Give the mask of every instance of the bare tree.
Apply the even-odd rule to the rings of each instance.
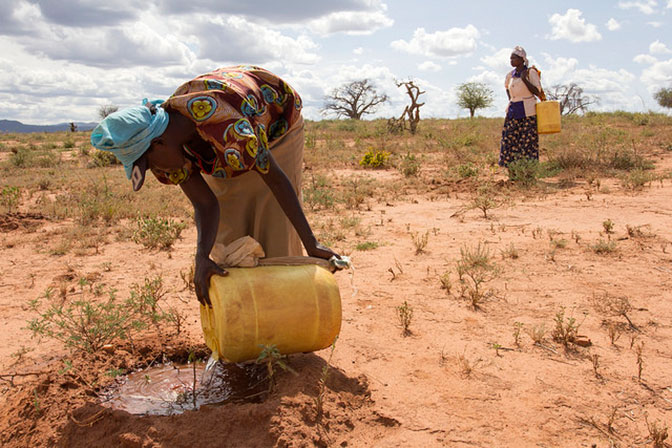
[[[549,91],[546,91],[547,98],[550,100],[558,101],[560,105],[560,110],[562,115],[570,115],[579,111],[585,113],[589,105],[596,104],[600,101],[598,98],[594,96],[584,95],[582,88],[575,83],[571,83],[568,85],[553,85]]]
[[[70,122],[69,124],[70,132],[74,133],[77,132],[77,124],[73,122]]]
[[[658,104],[662,107],[668,108],[672,108],[672,88],[661,88],[654,94],[654,98],[657,100]]]
[[[469,109],[471,118],[473,118],[476,110],[490,107],[493,102],[493,91],[483,83],[473,82],[466,82],[457,87],[458,105],[463,108]]]
[[[382,104],[388,100],[388,96],[385,94],[379,95],[374,86],[370,83],[368,79],[358,81],[354,81],[343,85],[333,90],[331,94],[325,98],[326,102],[322,112],[324,114],[335,113],[338,118],[343,116],[360,121],[362,115],[374,113],[378,105]]]
[[[119,107],[115,105],[109,104],[105,105],[103,105],[99,106],[98,111],[98,115],[101,120],[105,118],[112,113],[118,111]]]
[[[418,97],[426,92],[424,91],[420,91],[420,88],[413,83],[415,82],[410,80],[403,82],[396,82],[397,87],[405,86],[407,90],[407,93],[411,101],[411,105],[406,106],[399,119],[402,123],[406,116],[408,120],[411,134],[415,134],[417,129],[417,125],[420,120],[419,111],[420,107],[426,103],[418,103]]]

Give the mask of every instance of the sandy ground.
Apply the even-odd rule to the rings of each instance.
[[[230,403],[170,417],[135,417],[121,412],[101,411],[94,398],[71,400],[46,431],[30,402],[32,395],[62,390],[65,398],[73,394],[54,370],[41,376],[38,389],[27,378],[13,386],[4,380],[0,397],[2,446],[108,446],[191,446],[196,441],[214,446],[334,446],[565,447],[652,446],[651,425],[672,426],[672,209],[672,181],[657,182],[637,193],[625,192],[616,180],[602,181],[600,191],[581,183],[571,188],[537,196],[519,195],[516,200],[489,211],[487,220],[479,210],[466,210],[468,194],[431,195],[384,203],[371,202],[360,211],[309,215],[310,220],[353,215],[360,219],[360,236],[349,236],[343,247],[366,241],[379,243],[375,250],[350,250],[355,273],[337,272],[343,303],[343,326],[331,363],[324,417],[318,422],[311,410],[321,370],[330,351],[289,357],[299,376],[283,374],[278,389],[261,403]],[[5,219],[0,239],[0,373],[45,369],[68,354],[57,342],[32,340],[25,323],[35,315],[26,304],[52,286],[67,285],[70,294],[78,294],[77,279],[88,275],[126,295],[132,283],[161,273],[168,292],[167,302],[188,314],[187,333],[192,341],[202,342],[197,303],[180,278],[179,272],[188,270],[194,250],[195,229],[188,228],[170,253],[149,251],[136,244],[109,236],[108,243],[84,255],[50,256],[50,237],[68,225],[25,216]],[[480,244],[484,245],[499,268],[498,276],[483,285],[488,296],[477,311],[460,297],[456,266],[462,248]],[[575,317],[584,346],[553,341],[554,317],[564,308],[565,318]],[[606,297],[625,297],[632,306],[626,317],[610,315],[594,304]],[[414,311],[408,335],[403,334],[397,310],[405,302]],[[592,246],[607,239],[616,243],[614,252],[598,255]],[[543,340],[536,345],[527,331],[544,323],[546,330]],[[429,237],[425,251],[416,254],[413,233]],[[618,326],[621,336],[612,345],[606,327],[611,322]],[[658,170],[670,170],[672,156],[658,162]],[[606,235],[602,223],[610,218],[614,224],[613,234]],[[443,288],[440,279],[447,272],[451,282],[450,292]],[[515,322],[523,323],[517,345],[514,334]],[[519,253],[517,258],[505,257],[511,246]],[[16,353],[30,349],[17,364]],[[113,362],[100,354],[100,365]]]

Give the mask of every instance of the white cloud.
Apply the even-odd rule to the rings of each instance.
[[[463,28],[452,28],[446,31],[439,31],[432,33],[427,33],[424,28],[417,28],[414,33],[412,39],[408,42],[404,40],[396,40],[391,43],[392,48],[409,53],[429,57],[454,57],[471,53],[476,49],[477,44],[476,39],[481,35],[475,26],[470,24]]]
[[[142,1],[134,0],[145,7],[149,4],[154,4],[157,10],[165,15],[185,17],[194,14],[231,16],[232,15],[245,17],[248,21],[261,22],[271,26],[291,24],[300,24],[329,15],[333,13],[346,12],[367,14],[377,12],[383,13],[387,12],[387,6],[380,0],[341,0],[319,1],[288,0],[279,7],[276,0],[259,0],[251,1],[229,0],[146,0]]]
[[[606,24],[608,30],[611,31],[615,31],[620,29],[621,28],[621,24],[616,20],[614,18],[610,18],[608,22]]]
[[[671,49],[668,49],[666,45],[658,40],[657,40],[649,45],[649,52],[652,54],[665,54],[672,53]]]
[[[235,61],[240,60],[241,55],[245,55],[246,62],[261,64],[269,60],[278,60],[306,64],[313,64],[319,61],[319,55],[311,51],[318,47],[310,38],[303,36],[292,38],[268,27],[250,22],[240,16],[231,16],[227,18],[199,16],[192,18],[191,32],[198,37],[200,51],[198,56],[216,61]]]
[[[361,47],[360,47],[353,49],[353,54],[358,55],[362,55],[364,51],[365,50]]]
[[[668,8],[672,8],[672,0],[668,0],[667,8],[670,9]]]
[[[647,26],[648,25],[654,28],[659,28],[663,26],[663,23],[658,21],[649,21],[651,22],[647,22]]]
[[[421,71],[437,72],[441,70],[442,69],[441,65],[438,64],[432,61],[426,61],[418,65],[418,69]]]
[[[480,60],[487,66],[493,69],[498,72],[504,72],[511,70],[510,59],[512,48],[501,48],[501,49],[490,55],[482,57]]]
[[[392,26],[395,22],[382,11],[370,12],[343,11],[332,13],[326,16],[310,21],[308,24],[309,29],[315,33],[324,36],[341,32],[351,35],[366,35],[371,34],[379,29]]]
[[[578,65],[578,60],[575,58],[560,57],[554,58],[550,55],[546,53],[542,53],[544,60],[544,64],[542,68],[542,85],[547,86],[555,84],[565,84],[572,74],[576,69]]]
[[[640,1],[620,1],[617,6],[621,9],[630,9],[634,8],[638,9],[643,13],[647,15],[653,14],[657,5],[657,0],[644,0]]]
[[[602,38],[595,25],[586,22],[582,17],[582,11],[569,8],[564,16],[557,13],[552,15],[548,22],[552,25],[552,33],[550,37],[551,40],[566,39],[575,42],[589,42],[599,40]]]
[[[658,60],[654,57],[650,55],[646,54],[642,54],[635,56],[633,59],[634,62],[641,64],[653,64],[657,62]]]
[[[672,58],[665,61],[658,61],[642,72],[641,80],[647,87],[650,91],[654,91],[661,87],[669,87],[670,81],[672,81]]]

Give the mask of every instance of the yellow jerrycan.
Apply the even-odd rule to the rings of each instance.
[[[248,268],[227,268],[228,276],[212,276],[209,292],[212,307],[200,306],[201,322],[205,340],[215,358],[230,362],[239,362],[257,358],[265,345],[276,345],[281,354],[309,352],[325,348],[333,343],[341,329],[341,300],[338,286],[332,273],[323,267],[312,264],[291,266],[260,266]]]
[[[536,104],[537,123],[538,133],[540,134],[549,134],[561,132],[561,118],[559,101],[543,101]]]

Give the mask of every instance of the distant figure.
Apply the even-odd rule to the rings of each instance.
[[[502,133],[499,161],[499,166],[508,167],[510,163],[523,159],[539,160],[539,152],[536,109],[537,96],[540,96],[542,91],[539,72],[535,67],[528,68],[528,61],[525,50],[521,46],[516,46],[510,56],[510,62],[514,69],[506,75],[505,86],[509,102],[506,112],[506,116]]]
[[[77,132],[77,125],[73,122],[69,122],[70,132],[74,133]]]
[[[226,245],[248,234],[260,243],[267,257],[302,256],[302,242],[309,256],[327,259],[338,255],[318,243],[309,225],[299,202],[304,144],[304,124],[301,112],[301,99],[291,86],[275,75],[261,68],[252,66],[238,66],[217,69],[182,84],[167,101],[144,101],[142,106],[132,107],[108,114],[92,132],[91,142],[94,147],[113,152],[122,163],[135,191],[141,188],[148,168],[162,184],[179,185],[193,204],[198,235],[194,280],[197,298],[203,304],[210,304],[208,293],[210,276],[227,274],[210,257],[214,243]]]

